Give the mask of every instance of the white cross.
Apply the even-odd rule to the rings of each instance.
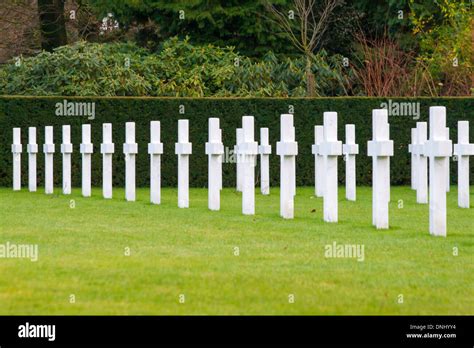
[[[93,151],[93,145],[91,142],[91,124],[82,124],[82,142],[80,145],[80,152],[82,155],[82,195],[85,197],[91,197],[91,158]]]
[[[280,140],[277,144],[277,153],[280,157],[280,215],[286,219],[292,219],[294,216],[294,199],[296,186],[295,169],[295,158],[298,153],[298,145],[295,139],[295,129],[293,125],[293,114],[282,114],[281,117],[280,128]]]
[[[161,132],[160,121],[150,121],[150,142],[148,145],[148,153],[150,156],[150,200],[152,204],[161,204],[161,156],[163,153],[163,144],[161,141]]]
[[[337,112],[324,112],[324,139],[319,146],[319,151],[324,157],[324,182],[325,186],[323,199],[324,221],[329,222],[338,222],[338,156],[342,155],[342,142],[337,139]]]
[[[103,198],[107,199],[111,199],[113,195],[112,189],[112,158],[115,151],[115,147],[112,138],[112,123],[105,123],[102,125],[103,131],[103,141],[100,147],[100,151],[102,154],[103,169],[102,171],[103,181]]]
[[[222,156],[224,152],[222,141],[222,133],[219,127],[219,118],[209,118],[209,123],[208,125],[209,129],[208,142],[206,143],[205,150],[208,157],[208,209],[216,211],[220,210],[220,191],[222,188]]]
[[[430,234],[437,236],[447,236],[447,231],[446,185],[448,172],[447,170],[449,158],[452,154],[452,142],[447,138],[446,123],[446,108],[441,106],[430,107],[429,130],[429,139],[425,144],[425,154],[429,159],[429,186]]]
[[[239,146],[239,152],[242,156],[243,177],[242,196],[242,213],[245,215],[255,215],[255,165],[258,152],[258,144],[255,140],[254,135],[254,116],[242,116],[243,142]]]
[[[259,152],[260,156],[261,182],[261,193],[264,195],[270,195],[270,185],[269,162],[269,158],[272,151],[269,142],[269,128],[260,128],[260,141]]]
[[[412,154],[415,155],[416,167],[415,179],[416,181],[416,189],[417,203],[424,204],[428,203],[428,165],[427,158],[424,152],[424,147],[427,140],[427,122],[417,122],[416,129],[416,136],[415,141],[412,147]]]
[[[319,144],[323,141],[324,135],[324,127],[319,125],[314,126],[314,134],[315,142],[312,146],[312,154],[314,155],[315,167],[315,193],[316,197],[322,197],[324,194],[324,172],[325,174],[324,165],[324,158],[319,149]]]
[[[13,155],[13,190],[16,191],[21,190],[21,155],[22,151],[21,136],[21,128],[13,128],[13,142],[11,147],[11,151]]]
[[[389,228],[389,212],[390,190],[390,156],[393,156],[393,141],[389,139],[389,131],[388,114],[387,109],[376,109],[372,111],[373,133],[373,140],[368,141],[368,156],[373,157],[373,171],[372,175],[373,193],[373,225],[378,229],[385,229]]]
[[[37,188],[37,158],[38,148],[36,134],[36,127],[29,127],[28,132],[28,142],[27,146],[28,158],[28,186],[30,192],[36,192]]]
[[[470,171],[469,160],[469,156],[474,156],[474,144],[469,143],[469,121],[458,121],[458,143],[454,145],[454,153],[457,157],[458,165],[458,206],[462,208],[470,208],[470,196],[469,177]]]
[[[355,125],[351,124],[347,124],[345,127],[345,131],[346,143],[343,145],[342,152],[345,157],[346,195],[346,199],[352,201],[356,201],[356,156],[359,152],[359,145],[355,143]]]
[[[408,145],[408,152],[411,153],[411,189],[416,190],[416,186],[417,164],[416,156],[414,152],[414,148],[416,143],[416,128],[412,128],[411,131],[411,144]]]
[[[67,195],[71,193],[71,159],[73,148],[71,141],[71,129],[69,125],[62,125],[62,142],[61,147],[63,170],[63,180],[62,184],[63,188],[63,194]]]
[[[182,120],[178,120],[178,141],[175,145],[175,153],[178,157],[178,208],[189,208],[189,157],[192,153],[192,145],[189,141],[189,121],[185,119],[180,119]]]
[[[138,152],[138,146],[135,140],[135,122],[127,122],[125,126],[126,130],[125,138],[125,142],[123,145],[123,152],[125,156],[125,197],[127,201],[136,201],[136,170],[135,172],[136,155]]]
[[[241,128],[237,128],[236,131],[236,144],[234,147],[234,154],[236,161],[236,191],[241,192],[242,192],[242,161],[241,156],[239,152],[239,146],[243,141],[243,129]]]
[[[43,145],[43,149],[45,160],[45,194],[52,194],[54,189],[53,170],[53,155],[55,151],[55,145],[53,142],[53,126],[45,126],[45,142]]]

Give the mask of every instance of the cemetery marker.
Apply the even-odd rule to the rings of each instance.
[[[350,201],[356,201],[356,156],[359,152],[359,146],[355,142],[355,125],[351,124],[347,124],[345,127],[346,144],[343,145],[343,153],[345,156],[345,163],[346,185],[346,199]]]
[[[454,153],[457,157],[458,165],[458,206],[462,208],[469,208],[470,204],[469,169],[470,171],[469,160],[469,156],[474,156],[474,144],[469,144],[469,121],[458,121],[458,144],[454,144]]]
[[[372,111],[373,133],[373,140],[368,141],[368,156],[373,157],[373,171],[372,175],[373,189],[373,204],[372,211],[373,215],[372,222],[377,229],[389,229],[389,212],[390,190],[390,156],[393,156],[393,141],[389,139],[389,131],[388,114],[387,109],[376,109]]]
[[[136,201],[136,170],[135,172],[136,155],[138,151],[138,146],[135,140],[135,122],[127,122],[125,125],[126,129],[125,138],[125,142],[123,145],[123,152],[125,156],[125,197],[127,201]]]
[[[36,133],[36,127],[29,127],[28,138],[27,153],[28,151],[28,184],[30,192],[36,192],[37,188],[37,157],[38,149]]]
[[[111,199],[113,197],[112,182],[112,158],[115,151],[115,147],[112,141],[112,123],[105,123],[102,125],[103,131],[103,141],[100,147],[100,150],[102,154],[103,171],[102,172],[102,184],[103,198],[107,199]]]
[[[261,176],[260,180],[261,184],[261,193],[264,195],[270,195],[270,184],[269,163],[269,159],[271,152],[271,146],[269,143],[269,128],[260,128],[260,144],[259,148],[260,160],[260,168]]]
[[[342,153],[342,142],[337,140],[337,112],[324,112],[324,137],[319,146],[319,151],[324,157],[324,182],[325,186],[323,198],[324,221],[329,222],[338,222],[338,158]]]
[[[295,129],[293,125],[293,114],[281,114],[280,135],[280,140],[277,144],[277,154],[280,158],[280,215],[286,219],[292,219],[294,216],[294,197],[296,192],[295,163],[295,157],[298,153],[298,145],[295,139]]]
[[[43,150],[45,158],[45,194],[52,194],[54,189],[53,172],[53,155],[55,151],[55,146],[53,142],[53,126],[45,126],[45,142],[43,145]]]
[[[161,204],[161,156],[163,153],[163,145],[161,141],[161,133],[160,121],[151,121],[150,126],[150,142],[148,145],[148,152],[150,156],[150,195],[151,203],[156,204]]]
[[[224,152],[222,141],[222,134],[219,125],[219,118],[209,118],[208,125],[208,141],[205,146],[205,152],[208,156],[208,208],[215,211],[220,210],[220,191],[222,187],[222,156]]]
[[[71,143],[71,129],[69,125],[62,125],[62,142],[61,147],[63,170],[63,184],[62,182],[63,190],[63,194],[68,195],[66,194],[71,194],[71,158],[73,150],[73,146]]]
[[[178,208],[189,208],[189,157],[192,153],[192,145],[189,141],[189,121],[185,119],[180,119],[182,120],[178,120],[178,141],[175,145],[175,154],[178,155]]]
[[[80,145],[80,152],[82,155],[82,195],[85,197],[91,197],[91,159],[93,151],[93,145],[91,142],[91,124],[82,124],[82,142]]]

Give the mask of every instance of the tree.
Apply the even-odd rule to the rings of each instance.
[[[303,53],[306,59],[306,74],[307,96],[315,96],[315,78],[312,72],[312,65],[313,53],[319,45],[328,25],[330,17],[333,11],[339,4],[341,0],[322,0],[316,4],[316,0],[293,0],[293,8],[286,12],[273,4],[266,0],[265,5],[266,9],[273,15],[273,19],[285,33],[295,48]]]
[[[67,44],[67,36],[65,24],[64,11],[65,0],[38,0],[38,11],[40,23],[41,35],[41,45],[44,50],[51,51],[55,48]]]
[[[197,44],[205,44],[209,43],[219,46],[234,46],[239,53],[252,57],[262,56],[270,50],[280,53],[289,53],[291,46],[283,35],[276,33],[278,28],[275,24],[260,15],[266,11],[261,1],[257,0],[177,0],[173,1],[165,0],[145,0],[137,1],[115,0],[88,0],[89,3],[99,16],[104,16],[111,12],[123,28],[140,25],[145,25],[151,21],[157,25],[158,35],[150,35],[150,41],[178,36],[183,39],[187,36],[191,37],[191,42]],[[292,0],[271,0],[286,4]],[[146,41],[145,37],[140,41]]]

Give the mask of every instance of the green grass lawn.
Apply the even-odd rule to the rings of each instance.
[[[241,196],[232,189],[223,189],[221,196],[221,212],[207,211],[207,189],[192,189],[190,193],[191,208],[177,209],[177,189],[162,189],[162,205],[150,205],[148,189],[138,189],[136,202],[125,202],[123,189],[114,189],[114,200],[102,200],[100,188],[94,189],[92,198],[82,198],[77,187],[71,196],[45,195],[41,187],[38,193],[14,192],[9,188],[0,188],[0,243],[39,244],[39,258],[37,262],[26,259],[0,258],[0,314],[55,314],[324,314],[474,314],[474,209],[457,208],[457,194],[455,186],[448,195],[448,237],[431,237],[428,231],[429,207],[415,203],[415,192],[406,187],[392,187],[389,230],[377,230],[371,226],[371,188],[358,188],[358,202],[345,202],[343,187],[339,193],[339,224],[329,224],[322,221],[322,199],[313,197],[313,188],[298,188],[295,203],[295,220],[284,220],[279,217],[279,191],[273,188],[270,196],[261,196],[257,188],[255,216],[242,216],[241,211]],[[353,258],[325,258],[325,246],[334,243],[364,245],[364,262]],[[185,303],[178,302],[180,294],[185,295]],[[70,207],[70,199],[75,200],[75,208]],[[294,304],[289,301],[290,293],[294,295]],[[71,294],[75,295],[75,303],[70,303]],[[398,303],[399,294],[403,295],[403,303]],[[453,255],[453,248],[458,248],[458,256]],[[126,248],[130,248],[130,256],[126,256]]]

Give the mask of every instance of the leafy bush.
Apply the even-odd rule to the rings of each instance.
[[[10,95],[18,94],[23,95],[105,96],[164,96],[187,97],[218,96],[305,96],[305,87],[304,60],[287,58],[279,60],[271,51],[260,61],[239,55],[232,47],[221,48],[212,45],[196,46],[189,43],[189,39],[182,40],[171,38],[163,43],[159,51],[155,54],[132,43],[114,43],[102,44],[81,42],[58,48],[53,53],[43,52],[33,57],[22,59],[20,67],[11,62],[0,70],[0,93]],[[313,71],[316,77],[317,93],[322,96],[346,95],[352,72],[342,66],[342,56],[329,56],[323,49],[313,58]]]

